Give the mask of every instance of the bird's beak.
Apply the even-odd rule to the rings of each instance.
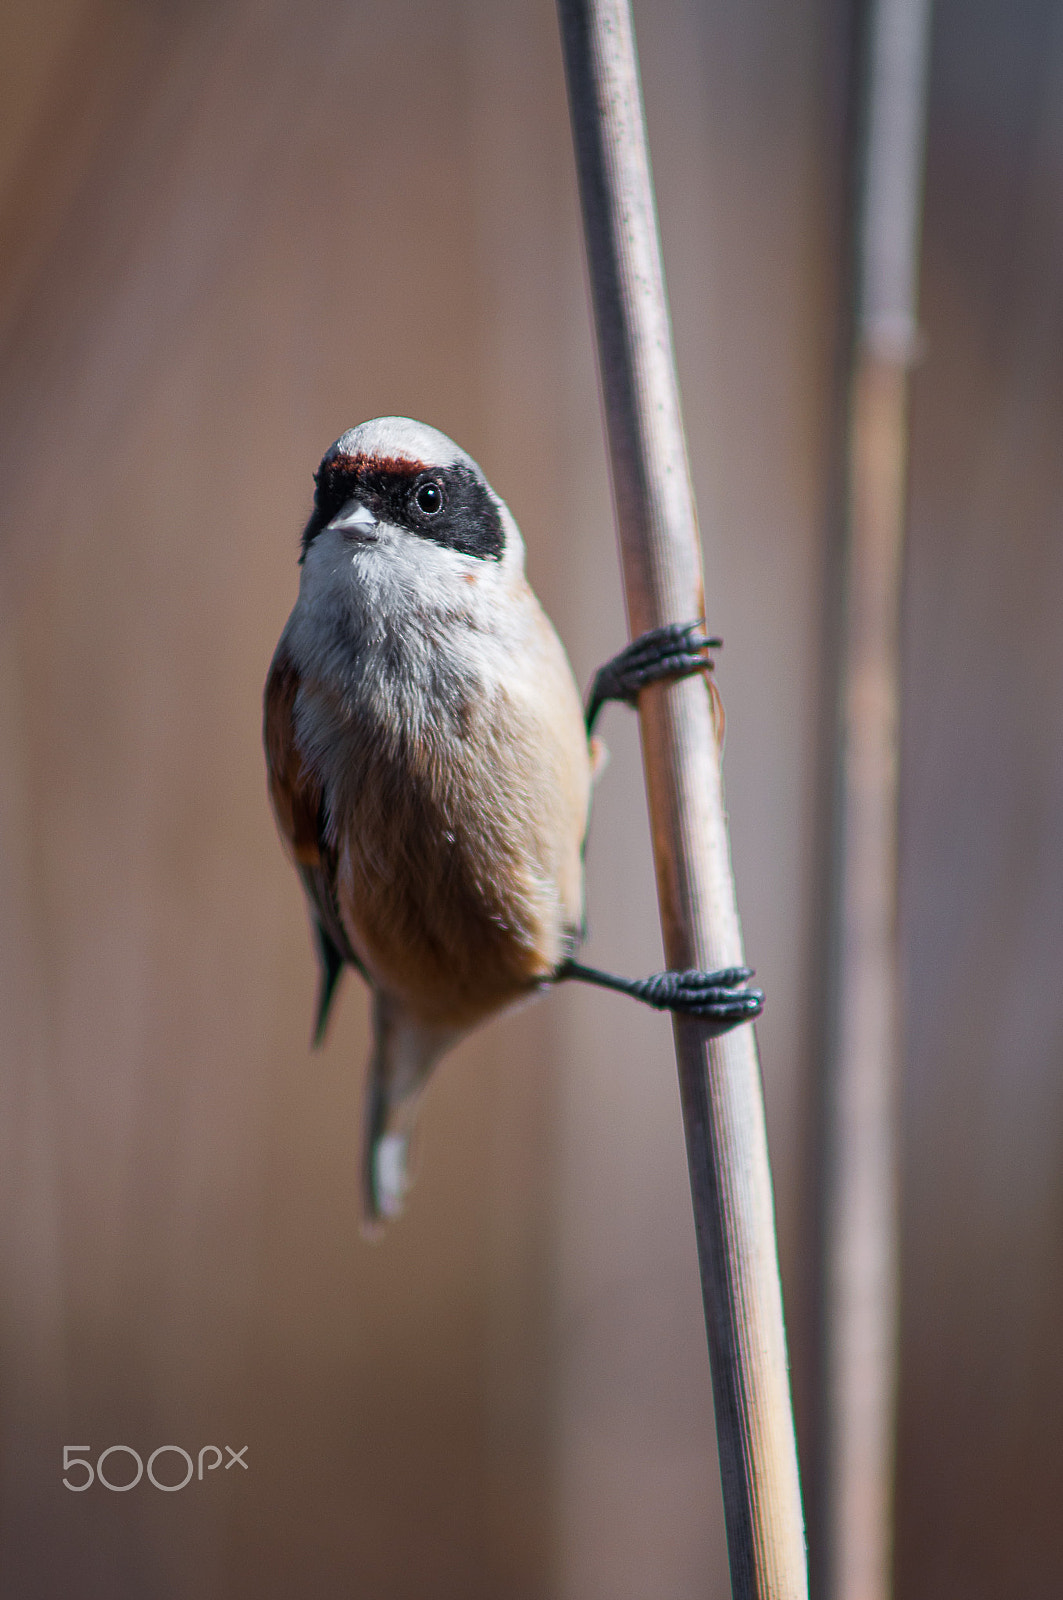
[[[346,502],[338,514],[327,526],[329,530],[334,530],[358,542],[372,542],[376,539],[377,519],[369,509],[357,499],[353,498]]]

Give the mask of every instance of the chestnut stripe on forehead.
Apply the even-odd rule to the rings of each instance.
[[[338,453],[334,456],[325,458],[316,477],[326,473],[359,478],[377,475],[411,479],[428,470],[429,464],[424,461],[402,457],[358,452],[353,455]]]

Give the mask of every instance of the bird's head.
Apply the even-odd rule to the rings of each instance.
[[[380,562],[420,571],[428,579],[477,574],[477,569],[522,570],[523,550],[519,532],[506,506],[492,490],[477,463],[440,431],[406,418],[389,417],[372,420],[344,433],[326,452],[315,475],[316,488],[313,512],[303,532],[300,562],[334,566],[345,558],[367,574]]]

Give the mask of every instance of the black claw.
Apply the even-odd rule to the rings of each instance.
[[[711,978],[713,984],[721,988],[735,989],[747,983],[750,978],[754,976],[754,969],[744,966],[719,970],[711,974],[700,974]]]
[[[603,704],[612,699],[634,705],[641,690],[654,682],[678,679],[711,669],[714,664],[707,651],[721,646],[721,639],[706,637],[701,621],[684,624],[670,624],[647,632],[635,640],[599,670],[594,680],[587,710],[587,726],[591,728]]]
[[[760,989],[741,987],[752,974],[749,968],[739,967],[710,973],[694,969],[657,974],[632,986],[632,994],[655,1008],[692,1016],[716,1025],[713,1031],[718,1034],[758,1016],[763,1009],[764,995]]]

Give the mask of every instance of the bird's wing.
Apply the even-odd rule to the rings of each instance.
[[[335,890],[336,856],[326,837],[324,796],[320,781],[304,761],[295,736],[295,704],[300,685],[299,672],[282,645],[276,653],[266,683],[264,699],[264,739],[270,795],[278,827],[298,867],[314,921],[321,978],[313,1038],[316,1046],[323,1039],[334,991],[345,963],[365,972],[354,952],[340,918]]]
[[[323,797],[320,782],[304,762],[295,737],[295,705],[300,686],[300,674],[286,651],[279,647],[271,665],[265,688],[263,738],[266,754],[270,795],[278,826],[298,865],[319,866],[321,862],[321,841],[320,818]]]

